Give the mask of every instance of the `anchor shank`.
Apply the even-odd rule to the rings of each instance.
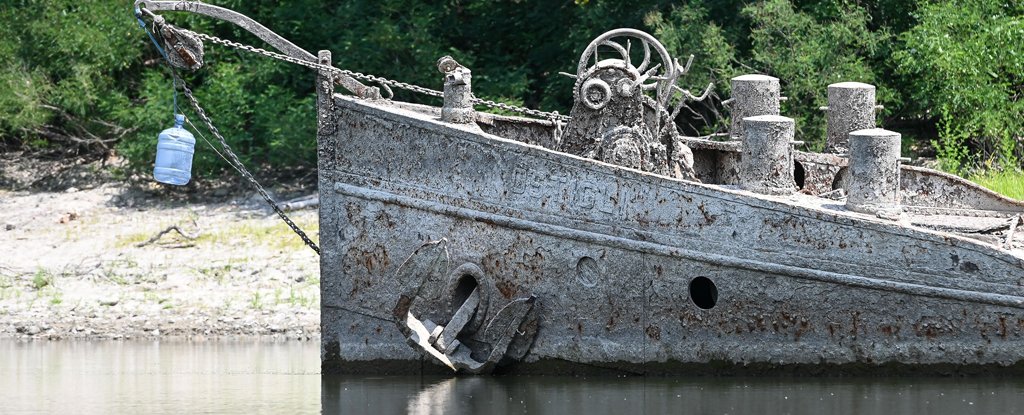
[[[475,288],[456,312],[444,329],[438,336],[434,343],[437,348],[444,353],[449,353],[459,344],[455,342],[456,338],[466,325],[473,317],[478,307],[480,300],[479,289]]]

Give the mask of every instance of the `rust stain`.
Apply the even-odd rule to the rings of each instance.
[[[705,206],[703,202],[701,202],[698,206],[698,208],[703,216],[705,220],[707,225],[710,225],[714,223],[717,219],[716,217],[708,213]]]
[[[659,342],[661,338],[661,328],[655,325],[650,325],[645,329],[645,333],[651,338]]]
[[[929,339],[933,339],[939,335],[939,329],[933,325],[926,323],[916,323],[914,327],[915,334],[920,337],[925,337]]]
[[[811,331],[811,327],[809,321],[805,319],[801,318],[798,324],[797,323],[797,328],[795,332],[795,341],[799,341],[802,336],[807,332]]]
[[[507,281],[500,281],[494,284],[504,298],[509,299],[513,297],[518,291],[517,287],[511,283]]]
[[[412,297],[405,295],[401,295],[399,300],[392,312],[393,316],[398,319],[403,319],[411,306],[413,299]]]

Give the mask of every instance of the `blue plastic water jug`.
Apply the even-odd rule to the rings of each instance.
[[[155,167],[153,172],[155,180],[162,183],[177,185],[185,185],[190,181],[195,142],[194,135],[182,127],[185,115],[175,114],[175,126],[160,132],[158,139]]]

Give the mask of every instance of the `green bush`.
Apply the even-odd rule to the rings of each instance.
[[[937,118],[940,134],[933,143],[946,169],[961,172],[987,161],[1010,167],[1018,165],[1024,150],[1024,50],[1024,2],[995,2],[988,0],[955,0],[946,2],[923,3],[918,15],[918,24],[899,36],[904,48],[894,54],[899,73],[905,76],[910,98],[907,105],[914,111]]]
[[[6,143],[20,143],[74,154],[109,148],[135,126],[122,125],[116,115],[120,109],[130,105],[128,94],[132,87],[128,74],[140,64],[144,49],[138,31],[132,29],[124,5],[112,2],[84,2],[71,0],[32,1],[25,0],[0,3],[0,66],[0,137]]]

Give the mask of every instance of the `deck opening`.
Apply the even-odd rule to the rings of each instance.
[[[794,172],[793,170],[794,179],[797,189],[803,189],[805,184],[805,179],[806,173],[802,163],[798,162],[794,162]]]
[[[841,188],[845,190],[847,186],[848,174],[848,167],[842,167],[836,174],[834,178],[832,186],[832,190],[837,190]]]
[[[706,277],[696,277],[689,283],[689,292],[692,302],[698,307],[702,309],[711,309],[716,305],[718,298],[718,291],[716,286],[713,281]]]

